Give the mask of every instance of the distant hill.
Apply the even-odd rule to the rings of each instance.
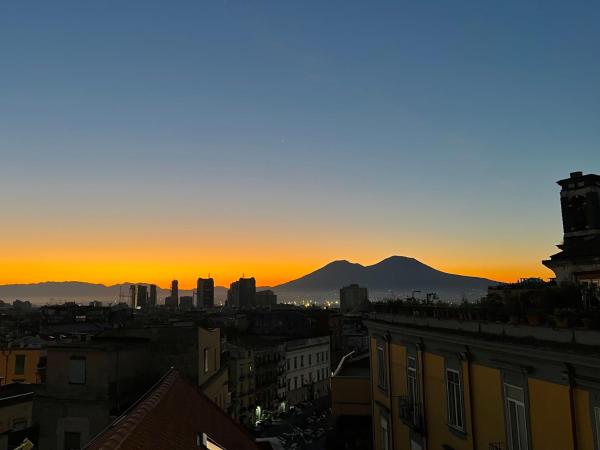
[[[463,295],[469,299],[478,298],[485,294],[488,286],[499,283],[489,279],[446,273],[435,269],[412,258],[401,256],[392,256],[374,265],[366,266],[344,260],[332,262],[313,272],[300,278],[277,286],[273,288],[282,300],[298,298],[338,299],[340,287],[353,283],[357,283],[369,289],[369,295],[372,300],[388,297],[403,297],[411,294],[413,290],[420,290],[421,294],[416,297],[424,297],[427,292],[435,292],[443,299],[460,299]]]
[[[460,299],[463,295],[469,299],[476,299],[485,294],[487,287],[499,283],[488,279],[451,274],[439,271],[412,258],[400,256],[393,256],[373,265],[367,266],[342,260],[332,262],[321,268],[298,279],[271,288],[279,295],[279,301],[299,299],[323,300],[339,298],[339,289],[353,282],[368,287],[370,299],[375,300],[388,297],[404,297],[411,294],[412,290],[420,290],[418,297],[424,297],[426,292],[436,292],[441,299]],[[88,301],[97,300],[105,302],[119,301],[119,293],[128,294],[130,284],[149,284],[147,283],[124,283],[110,286],[76,281],[67,282],[46,282],[34,284],[22,284],[0,285],[0,300],[11,302],[16,299],[27,300],[37,304],[56,303],[67,301]],[[226,297],[227,288],[219,286],[215,288],[215,303],[222,303]],[[170,294],[169,290],[158,288],[159,304]],[[180,290],[180,295],[192,295],[192,290]],[[268,288],[260,286],[259,290]]]
[[[16,299],[27,300],[35,304],[56,303],[61,303],[65,301],[89,301],[96,300],[106,302],[118,301],[120,292],[127,295],[131,284],[150,284],[148,283],[134,283],[128,282],[111,286],[77,281],[69,281],[65,282],[46,282],[31,284],[20,284],[0,285],[0,300],[11,302]],[[226,296],[226,288],[218,286],[215,289],[215,300],[220,303]],[[156,292],[160,303],[166,296],[170,295],[170,291],[159,287]],[[192,295],[192,290],[179,289],[180,295]]]

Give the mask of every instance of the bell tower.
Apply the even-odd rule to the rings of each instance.
[[[582,172],[572,172],[569,178],[557,182],[561,187],[561,204],[565,245],[574,240],[585,239],[596,235],[600,235],[600,176],[591,174],[583,176]]]
[[[572,172],[570,177],[557,182],[561,187],[560,193],[563,227],[563,243],[558,246],[561,252],[551,256],[550,260],[543,261],[544,265],[554,271],[558,282],[589,282],[600,283],[600,176],[592,174],[585,175],[581,172]]]

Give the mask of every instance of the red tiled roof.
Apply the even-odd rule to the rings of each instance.
[[[199,390],[199,388],[184,380],[176,370],[170,370],[156,386],[136,403],[133,407],[90,442],[85,448],[89,450],[188,450],[198,450],[196,443],[198,434],[206,433],[212,440],[228,450],[258,450],[258,445],[244,428],[232,419]]]

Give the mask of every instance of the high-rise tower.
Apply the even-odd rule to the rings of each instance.
[[[173,280],[171,284],[171,301],[173,306],[177,307],[179,303],[178,281],[179,280]]]
[[[197,300],[196,304],[197,308],[210,308],[214,306],[214,282],[213,278],[198,278],[197,283],[197,291],[196,289]]]

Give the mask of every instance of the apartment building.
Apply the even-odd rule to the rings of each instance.
[[[319,398],[329,393],[329,382],[331,371],[330,348],[330,336],[321,336],[311,338],[291,340],[286,342],[286,379],[287,401],[290,406],[307,400]]]
[[[108,425],[114,417],[122,413],[160,377],[153,363],[153,353],[148,342],[143,340],[131,338],[111,341],[103,340],[49,346],[48,350],[46,383],[36,390],[36,396],[34,404],[34,421],[40,425],[39,447],[45,449],[72,449],[79,448]]]
[[[265,411],[274,411],[280,408],[281,403],[285,400],[284,382],[285,378],[285,348],[284,341],[280,338],[269,338],[257,336],[247,335],[241,339],[226,343],[228,358],[230,383],[232,395],[232,415],[243,423],[249,425],[260,419]]]
[[[37,430],[34,426],[32,417],[34,393],[34,387],[26,384],[15,383],[6,385],[0,386],[0,450],[14,449],[27,439],[34,442],[37,442]]]
[[[12,346],[0,350],[0,385],[15,383],[19,383],[38,384],[44,382],[44,375],[46,356],[47,353],[45,348],[28,348],[26,347]]]
[[[225,346],[228,359],[229,373],[229,379],[231,394],[231,416],[243,424],[250,425],[255,417],[256,394],[254,373],[253,354],[251,350],[244,347],[226,343]]]
[[[343,357],[331,377],[331,411],[334,422],[336,441],[334,449],[361,450],[367,450],[371,448],[372,425],[371,418],[371,401],[370,364],[369,353],[358,355],[352,352]]]
[[[221,336],[219,328],[208,328],[198,327],[198,350],[200,354],[198,375],[198,384],[203,394],[210,398],[218,407],[225,411],[230,407],[231,399],[229,391],[229,380],[228,367],[221,364]]]
[[[596,350],[600,344],[600,332],[593,331],[433,318],[421,318],[410,315],[372,313],[366,323],[369,330],[373,429],[373,444],[375,449],[439,450],[600,450],[600,359]]]

